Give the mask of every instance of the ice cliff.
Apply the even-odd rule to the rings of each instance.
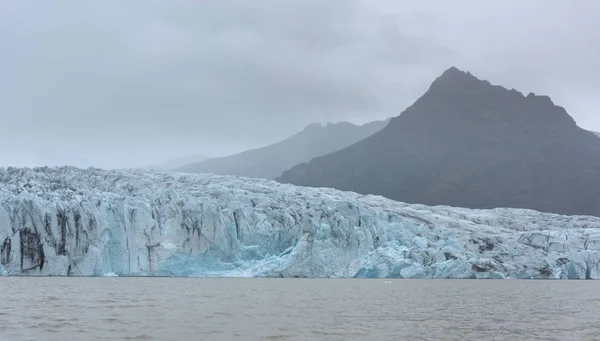
[[[0,169],[0,275],[102,276],[107,275],[140,276],[359,277],[444,278],[529,278],[600,279],[600,218],[584,216],[563,216],[516,209],[475,210],[440,206],[410,205],[378,197],[327,189],[304,188],[262,180],[210,175],[151,173],[140,171],[110,171],[62,167],[64,168]]]

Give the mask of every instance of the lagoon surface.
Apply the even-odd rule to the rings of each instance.
[[[270,279],[107,278],[0,277],[0,340],[14,341],[27,340],[589,340],[600,339],[600,281],[444,280]]]

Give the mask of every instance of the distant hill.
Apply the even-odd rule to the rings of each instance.
[[[170,160],[160,164],[146,167],[144,168],[160,171],[167,171],[176,169],[189,164],[194,163],[200,162],[208,159],[208,157],[201,155],[195,155],[189,156]]]
[[[297,164],[309,161],[315,157],[327,154],[351,145],[381,130],[390,120],[372,122],[359,126],[347,122],[335,123],[329,123],[324,126],[317,124],[311,124],[300,132],[284,140],[274,144],[225,157],[214,158],[177,168],[176,171],[194,173],[211,173],[225,175],[233,175],[257,178],[273,179],[286,170]]]
[[[593,133],[579,127],[562,107],[554,105],[549,97],[530,94],[526,96],[517,91],[494,85],[452,67],[434,81],[426,93],[379,132],[351,146],[293,167],[276,180],[303,186],[330,187],[366,194],[376,194],[400,201],[430,205],[446,205],[476,208],[512,207],[567,214],[584,214],[600,216],[600,140]]]

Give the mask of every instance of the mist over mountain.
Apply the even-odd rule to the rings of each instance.
[[[274,179],[285,171],[298,164],[309,161],[313,158],[333,152],[353,144],[381,130],[390,120],[376,121],[361,125],[356,125],[346,122],[322,124],[310,124],[296,134],[280,142],[260,148],[250,150],[229,156],[214,158],[176,168],[174,171],[194,173],[211,173],[223,175],[233,175],[257,178]]]
[[[202,155],[194,155],[188,156],[169,160],[160,164],[144,167],[151,170],[163,171],[167,171],[175,169],[193,163],[201,162],[209,158],[209,157]]]
[[[600,216],[600,141],[594,133],[580,128],[564,108],[554,104],[549,97],[532,94],[525,96],[518,91],[495,85],[452,67],[434,81],[426,93],[379,132],[351,146],[293,167],[276,180],[303,186],[329,187],[367,194],[378,194],[395,200],[432,205],[447,205],[474,208],[512,207],[566,214],[586,214]]]

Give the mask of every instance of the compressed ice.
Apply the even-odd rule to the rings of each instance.
[[[63,168],[0,169],[0,275],[110,276],[359,277],[380,278],[519,278],[600,279],[600,218],[584,216],[565,216],[515,209],[473,210],[440,206],[409,205],[379,197],[327,189],[305,188],[263,180],[211,175],[152,173],[139,170],[111,171],[62,167]]]

